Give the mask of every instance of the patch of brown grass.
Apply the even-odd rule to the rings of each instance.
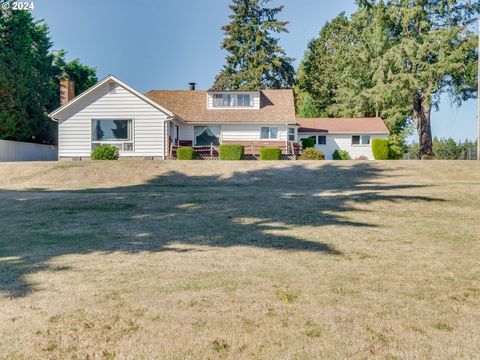
[[[480,167],[474,162],[234,162],[177,162],[120,161],[110,162],[0,164],[0,358],[99,358],[156,358],[187,359],[210,358],[475,358],[480,352],[480,268],[477,261],[480,257]]]

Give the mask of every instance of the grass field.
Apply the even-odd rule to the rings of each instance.
[[[0,164],[0,358],[96,359],[131,358],[194,359],[206,358],[311,359],[325,358],[442,359],[479,358],[480,345],[480,165],[475,162],[195,162],[119,161],[95,162]]]

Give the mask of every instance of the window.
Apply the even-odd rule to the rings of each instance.
[[[213,108],[223,108],[227,107],[240,108],[244,108],[253,107],[253,103],[250,94],[213,94]]]
[[[218,126],[204,127],[206,126],[194,126],[195,146],[201,146],[220,145],[220,138],[221,128]]]
[[[92,149],[93,149],[101,144],[110,144],[117,147],[119,150],[126,151],[133,151],[132,124],[132,120],[92,120]]]
[[[277,139],[278,137],[278,128],[272,127],[261,127],[261,139],[264,140],[268,140]]]
[[[324,135],[319,135],[318,138],[318,144],[321,145],[326,145],[326,136]]]
[[[360,146],[361,145],[367,146],[370,145],[370,137],[371,136],[367,135],[358,136],[360,135],[356,135],[352,136],[352,145]]]
[[[370,143],[370,137],[369,135],[365,135],[363,136],[362,137],[362,145],[369,145]]]
[[[288,141],[292,141],[292,142],[296,140],[296,129],[294,128],[288,128]]]
[[[360,136],[354,135],[356,136],[352,136],[352,145],[360,145]]]
[[[239,107],[248,107],[252,106],[249,104],[251,103],[250,98],[250,94],[237,94],[236,98],[237,100],[236,106]]]

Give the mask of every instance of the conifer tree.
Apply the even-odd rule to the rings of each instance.
[[[228,17],[232,20],[222,28],[226,36],[221,47],[227,51],[226,63],[220,73],[216,78],[212,89],[239,90],[276,89],[293,87],[294,71],[292,64],[293,59],[288,57],[279,43],[279,39],[271,35],[288,32],[286,26],[289,22],[276,20],[277,15],[282,11],[283,6],[268,8],[267,3],[271,0],[232,0],[232,4],[228,7],[234,12]]]

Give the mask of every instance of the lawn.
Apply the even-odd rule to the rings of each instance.
[[[102,359],[127,358],[192,359],[207,358],[311,359],[326,358],[420,358],[476,358],[480,352],[480,164],[473,162],[197,162],[121,161],[114,162],[0,163],[0,358]]]

